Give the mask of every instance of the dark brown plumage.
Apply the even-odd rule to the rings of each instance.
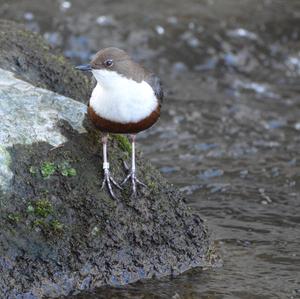
[[[157,106],[157,109],[152,112],[149,116],[142,120],[138,122],[134,123],[133,122],[124,124],[108,120],[101,117],[96,114],[92,107],[88,107],[88,114],[90,118],[93,123],[100,131],[108,133],[131,134],[135,134],[145,130],[151,127],[158,119],[160,115],[160,106]]]

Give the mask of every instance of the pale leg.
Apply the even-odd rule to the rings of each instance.
[[[132,152],[131,163],[131,170],[130,168],[129,173],[127,176],[121,184],[122,185],[126,183],[129,179],[131,179],[133,194],[136,195],[136,185],[139,184],[143,186],[143,187],[147,187],[146,185],[139,180],[136,176],[136,171],[135,152],[135,139],[136,135],[131,135]]]
[[[122,189],[122,188],[113,178],[110,174],[109,165],[109,163],[107,157],[107,150],[108,134],[104,134],[102,138],[103,150],[103,163],[104,177],[101,190],[102,189],[103,189],[105,185],[107,185],[110,195],[115,199],[117,199],[112,189],[112,184],[116,186],[117,188]]]

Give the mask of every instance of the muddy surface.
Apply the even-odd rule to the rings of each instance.
[[[24,22],[31,30],[41,32],[52,45],[63,49],[65,55],[75,63],[87,61],[94,52],[103,47],[113,45],[125,48],[139,61],[158,73],[163,79],[167,92],[163,115],[160,124],[139,137],[143,151],[166,177],[186,193],[189,204],[203,215],[214,232],[214,237],[225,262],[222,268],[202,272],[195,270],[173,279],[134,284],[120,289],[104,288],[77,298],[238,298],[296,298],[300,297],[299,224],[300,197],[299,192],[299,137],[300,125],[299,121],[300,31],[300,1],[290,0],[160,1],[144,2],[141,8],[140,1],[132,1],[128,4],[108,1],[46,1],[30,0],[24,1],[0,1],[0,16]]]

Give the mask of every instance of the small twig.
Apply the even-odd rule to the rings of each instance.
[[[51,151],[64,147],[64,144],[60,144],[58,145],[53,147],[48,151]]]

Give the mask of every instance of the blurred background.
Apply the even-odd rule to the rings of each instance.
[[[120,288],[104,288],[72,298],[188,298],[233,299],[300,298],[300,215],[299,186],[300,172],[300,97],[300,0],[158,0],[146,1],[72,0],[68,1],[58,0],[0,0],[0,18],[12,20],[26,24],[27,29],[40,33],[52,46],[61,50],[74,64],[87,63],[95,52],[107,46],[116,46],[128,51],[134,59],[159,75],[163,79],[166,95],[161,119],[158,124],[138,137],[138,145],[146,159],[150,159],[168,180],[180,188],[186,195],[186,202],[198,211],[207,222],[217,249],[224,261],[217,268],[204,270],[195,269],[178,277],[142,282]]]

